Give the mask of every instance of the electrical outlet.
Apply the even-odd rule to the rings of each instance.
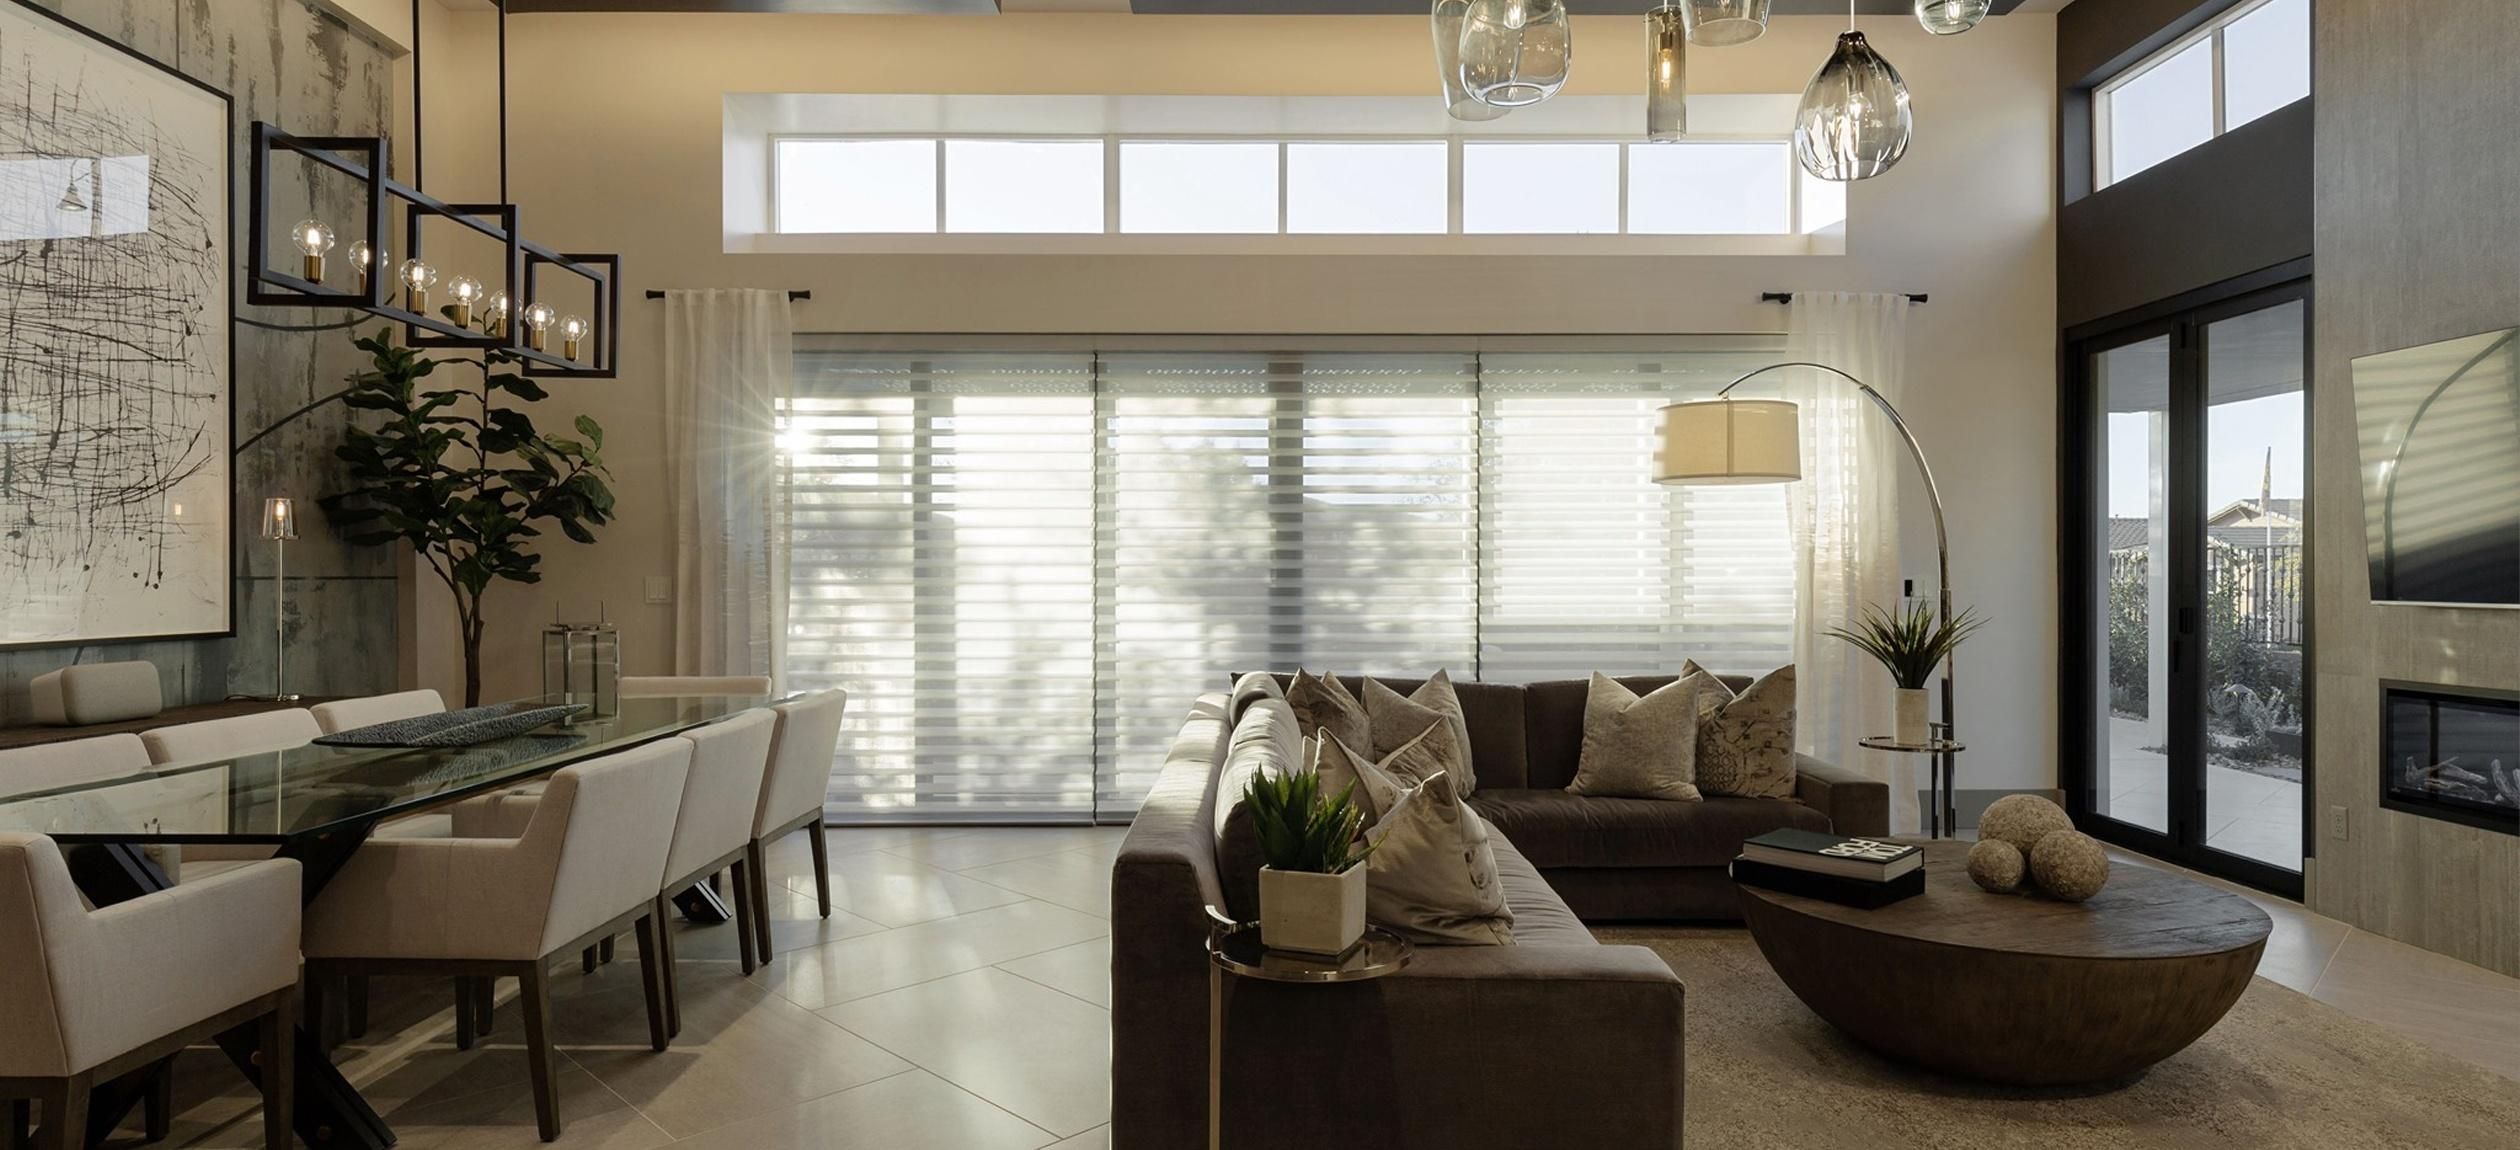
[[[2350,841],[2350,819],[2348,809],[2340,805],[2331,805],[2328,809],[2328,824],[2331,828],[2331,837],[2339,841]]]
[[[673,582],[671,577],[663,576],[651,576],[644,579],[644,600],[648,605],[667,605],[673,603]]]

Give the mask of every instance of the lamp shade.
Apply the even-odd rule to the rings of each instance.
[[[1716,399],[1669,405],[1661,409],[1660,445],[1654,470],[1656,483],[1679,485],[1738,485],[1784,483],[1801,479],[1798,407],[1789,401]]]
[[[262,524],[261,537],[268,540],[287,540],[297,538],[297,510],[292,499],[287,497],[273,497],[266,499]]]

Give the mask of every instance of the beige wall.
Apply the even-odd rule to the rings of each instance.
[[[1930,291],[1933,302],[1914,313],[1907,408],[1949,498],[1959,591],[1994,620],[1964,659],[1965,788],[2054,785],[2054,18],[1999,17],[1966,37],[1935,42],[1904,19],[1867,29],[1910,81],[1921,128],[1915,147],[1894,173],[1853,189],[1851,253],[1843,257],[1165,256],[732,256],[721,251],[721,95],[727,91],[1412,95],[1432,83],[1424,21],[1412,18],[608,16],[538,15],[511,18],[515,196],[531,233],[566,249],[623,252],[628,303],[622,378],[557,386],[554,414],[585,410],[604,422],[623,515],[594,547],[552,546],[543,585],[498,593],[488,696],[515,695],[536,685],[535,625],[600,598],[623,629],[626,666],[635,673],[669,669],[671,608],[641,604],[642,579],[674,571],[661,453],[658,313],[637,294],[649,288],[739,286],[811,289],[796,318],[800,330],[871,332],[1643,333],[1777,330],[1784,312],[1756,300],[1763,288]],[[1690,86],[1698,92],[1798,92],[1842,23],[1789,17],[1754,45],[1694,54]],[[1637,21],[1582,19],[1574,94],[1641,91]],[[488,91],[489,19],[459,14],[457,39]],[[414,674],[435,686],[449,682],[451,645],[424,654]],[[1929,544],[1909,550],[1920,586],[1933,582]],[[488,120],[447,128],[431,96],[431,131],[488,132]],[[1461,293],[1461,284],[1506,281],[1524,291]]]
[[[2478,0],[2427,8],[2428,21],[2412,25],[2394,0],[2320,0],[2315,13],[2316,189],[2314,557],[2318,838],[2307,891],[2312,908],[2360,927],[2520,976],[2520,838],[2378,808],[2378,679],[2520,689],[2520,610],[2374,606],[2370,601],[2350,362],[2356,356],[2520,324],[2520,282],[2511,273],[2520,245],[2520,155],[2474,146],[2482,111],[2502,99],[2509,62],[2520,49],[2520,5]]]

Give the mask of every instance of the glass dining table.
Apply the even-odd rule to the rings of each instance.
[[[40,833],[60,843],[82,892],[100,908],[172,885],[150,848],[188,844],[266,845],[301,864],[305,898],[309,903],[380,823],[532,780],[579,762],[689,731],[775,700],[749,696],[666,696],[621,699],[616,715],[577,718],[505,739],[464,747],[364,747],[315,744],[234,758],[172,764],[14,793],[0,791],[0,830]],[[298,1037],[295,1128],[311,1147],[378,1150],[395,1144],[395,1134],[330,1063],[328,1054],[302,1024]],[[219,1042],[250,1080],[255,1042],[249,1025]],[[136,1094],[113,1107],[102,1095],[92,1103],[90,1144],[128,1109]],[[703,887],[692,896],[709,902]]]

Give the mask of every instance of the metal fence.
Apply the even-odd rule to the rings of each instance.
[[[2306,605],[2302,597],[2304,550],[2298,542],[2255,545],[2209,538],[2207,550],[2207,586],[2210,593],[2231,593],[2240,627],[2249,641],[2277,647],[2299,647],[2303,641]],[[2111,580],[2141,583],[2147,576],[2149,551],[2143,548],[2128,548],[2110,553]]]

